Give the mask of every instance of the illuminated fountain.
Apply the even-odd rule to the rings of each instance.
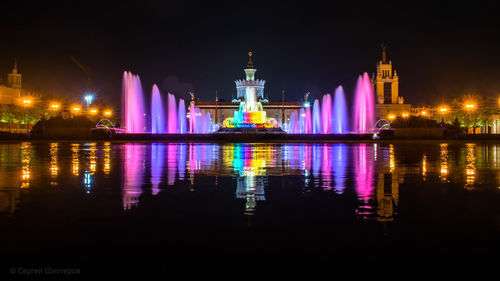
[[[197,114],[192,114],[193,118],[190,119],[189,126],[187,121],[185,103],[183,99],[179,99],[178,107],[176,97],[169,92],[166,100],[162,98],[162,95],[157,86],[153,84],[151,95],[151,103],[150,112],[146,112],[145,107],[144,96],[139,76],[128,72],[124,72],[123,79],[122,99],[123,103],[123,122],[127,133],[174,134],[197,133],[213,133],[213,124],[209,113],[202,114],[199,110],[194,108],[194,104],[191,104],[191,110],[195,110]],[[150,123],[145,121],[150,117]]]
[[[336,88],[334,98],[329,94],[324,94],[321,100],[315,99],[313,103],[312,113],[309,107],[309,103],[306,96],[305,108],[291,114],[289,121],[284,126],[286,132],[290,134],[369,134],[374,132],[375,124],[375,109],[373,92],[371,83],[367,73],[365,73],[358,78],[355,92],[353,114],[351,119],[349,117],[347,104],[342,86]],[[352,128],[349,127],[349,120],[353,120]]]
[[[144,100],[141,83],[139,78],[140,77],[129,72],[124,72],[123,76],[122,93],[122,98],[123,117],[122,119],[127,132],[128,133],[142,133],[146,132],[146,115],[144,103]]]
[[[333,96],[327,92],[321,99],[315,99],[311,108],[308,98],[309,92],[305,96],[305,102],[303,107],[296,111],[291,113],[288,122],[283,122],[281,129],[276,119],[267,117],[262,104],[268,102],[263,96],[265,80],[254,79],[256,70],[252,62],[252,55],[250,51],[248,64],[245,70],[246,80],[236,80],[237,96],[232,102],[239,103],[238,111],[234,111],[233,117],[226,118],[222,124],[222,128],[216,132],[230,133],[235,132],[285,132],[289,134],[369,134],[374,133],[375,123],[375,112],[374,97],[371,82],[367,73],[359,76],[354,95],[352,115],[348,114],[346,98],[342,86],[337,87]],[[123,115],[124,125],[127,133],[178,134],[210,134],[218,129],[218,125],[213,124],[210,113],[197,107],[194,101],[194,94],[187,110],[183,99],[176,100],[175,96],[169,92],[164,100],[161,93],[155,84],[152,88],[150,113],[145,111],[145,104],[139,76],[124,71],[123,82]],[[239,128],[257,128],[241,130]],[[146,122],[150,118],[150,123]]]
[[[266,117],[266,113],[263,109],[261,102],[268,102],[263,96],[265,80],[254,80],[254,76],[256,71],[251,60],[252,53],[249,51],[249,61],[246,69],[244,70],[246,74],[246,80],[239,80],[235,81],[237,90],[237,98],[232,101],[235,103],[239,103],[239,110],[234,112],[234,116],[224,119],[223,126],[225,132],[227,128],[279,128],[277,121],[273,118]]]
[[[355,94],[354,107],[354,113],[353,120],[354,118],[353,128],[354,132],[362,134],[371,133],[374,131],[375,123],[375,114],[374,99],[372,87],[368,74],[364,72],[364,75],[359,77],[357,82]]]

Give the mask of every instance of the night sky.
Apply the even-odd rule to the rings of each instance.
[[[234,80],[243,79],[248,50],[254,52],[254,64],[257,69],[256,78],[267,80],[265,92],[270,100],[281,100],[281,89],[286,90],[286,100],[298,101],[307,90],[316,98],[325,93],[333,93],[337,85],[343,85],[348,98],[352,96],[357,77],[364,72],[374,73],[381,56],[380,43],[386,42],[388,55],[400,77],[400,95],[404,96],[405,102],[419,105],[444,102],[464,94],[474,94],[496,96],[500,94],[500,22],[497,7],[480,1],[439,4],[424,1],[408,2],[311,1],[274,3],[269,1],[198,2],[194,1],[162,2],[127,1],[111,4],[90,1],[80,2],[71,1],[30,4],[11,1],[15,4],[2,4],[0,58],[0,73],[4,83],[12,66],[13,58],[17,58],[25,88],[80,99],[85,88],[86,76],[71,60],[72,55],[93,72],[93,87],[99,97],[118,104],[123,71],[127,70],[140,75],[145,92],[150,92],[153,83],[157,83],[162,92],[169,91],[184,99],[189,100],[188,90],[193,89],[200,100],[213,100],[217,89],[221,98],[230,100],[235,91]]]

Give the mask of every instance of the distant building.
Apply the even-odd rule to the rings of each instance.
[[[399,77],[395,69],[394,72],[392,62],[387,60],[386,46],[382,43],[382,58],[378,63],[376,76],[372,76],[372,82],[376,96],[376,119],[391,119],[397,116],[401,116],[404,114],[410,114],[411,108],[411,104],[404,104],[404,98],[399,95]]]

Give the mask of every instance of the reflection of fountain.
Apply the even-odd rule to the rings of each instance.
[[[156,195],[160,192],[159,185],[161,182],[162,175],[165,158],[165,144],[157,143],[153,143],[151,146],[151,175],[152,191],[152,195]]]
[[[123,197],[123,210],[129,210],[137,206],[139,202],[139,198],[142,193],[142,186],[144,174],[145,158],[145,145],[129,143],[125,144],[124,167],[123,189],[122,193]]]
[[[357,214],[364,218],[368,216],[373,214],[373,206],[369,203],[373,196],[374,187],[373,184],[374,168],[373,147],[369,146],[364,143],[360,143],[354,151],[354,159],[355,181],[355,188],[358,196],[359,202],[359,206],[357,210]]]

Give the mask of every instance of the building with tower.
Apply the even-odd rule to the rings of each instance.
[[[404,103],[404,98],[399,95],[399,77],[395,69],[393,69],[392,61],[387,59],[386,45],[382,43],[382,58],[377,64],[377,74],[372,76],[372,82],[374,90],[376,94],[376,115],[377,119],[392,119],[396,116],[400,116],[403,114],[410,114],[412,105]]]

